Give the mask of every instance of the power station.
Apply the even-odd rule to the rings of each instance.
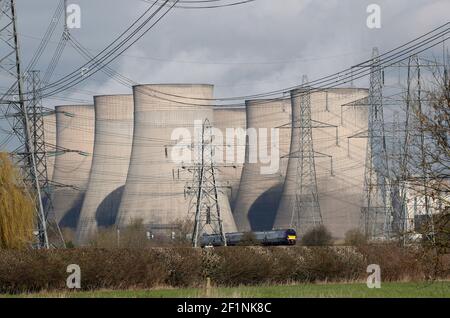
[[[427,180],[424,132],[415,137],[411,132],[422,114],[424,76],[421,63],[428,67],[436,66],[420,59],[418,54],[441,43],[444,25],[381,56],[375,48],[372,58],[338,73],[309,82],[305,75],[302,84],[280,90],[245,96],[215,98],[213,84],[175,83],[139,84],[107,66],[146,33],[143,28],[151,19],[159,16],[155,24],[172,8],[163,4],[155,5],[153,16],[137,21],[107,48],[94,56],[72,36],[66,22],[61,40],[42,81],[33,69],[49,40],[45,37],[27,69],[21,69],[15,5],[15,0],[1,1],[0,40],[8,44],[0,59],[0,67],[11,81],[6,92],[1,96],[2,118],[8,121],[11,135],[17,138],[19,146],[12,152],[23,172],[23,180],[36,196],[36,234],[39,247],[49,247],[47,225],[52,224],[57,231],[74,233],[76,245],[87,245],[104,229],[121,231],[135,225],[142,226],[148,239],[176,237],[187,227],[194,227],[191,238],[195,246],[202,244],[198,236],[205,228],[205,236],[215,242],[236,244],[236,232],[254,232],[262,241],[266,231],[277,231],[287,243],[292,233],[303,234],[321,225],[329,229],[334,238],[342,239],[348,231],[359,228],[370,238],[389,239],[412,227],[411,220],[421,213],[429,218],[432,210]],[[53,108],[43,107],[42,100],[71,89],[99,71],[128,88],[127,94],[94,95],[92,101],[59,105]],[[51,77],[67,42],[89,61],[77,70],[52,82]],[[398,118],[390,132],[386,119],[391,105],[405,107],[404,133],[400,133]],[[399,68],[399,84],[402,79],[402,69],[408,72],[406,84],[394,94],[389,70]],[[422,180],[423,195],[411,195],[408,188],[412,177]],[[422,169],[407,172],[411,157],[420,157]],[[54,15],[59,16],[67,4],[62,2]],[[443,73],[448,82],[448,65],[444,63]],[[48,32],[53,33],[57,20],[53,19]],[[415,200],[420,202],[411,209],[411,202]],[[361,84],[361,80],[368,79],[368,85]],[[399,173],[393,176],[393,166]],[[142,17],[153,11],[151,7]]]
[[[196,124],[207,119],[221,135],[216,141],[215,150],[220,157],[216,160],[218,200],[224,231],[264,231],[280,228],[295,228],[301,231],[306,230],[292,222],[292,210],[296,202],[295,194],[298,145],[297,137],[299,105],[294,91],[289,98],[247,100],[244,107],[212,105],[214,94],[212,85],[198,84],[151,84],[134,86],[132,95],[112,95],[94,96],[93,105],[63,105],[56,107],[55,113],[44,117],[50,145],[55,142],[54,165],[48,167],[52,174],[54,212],[61,228],[69,228],[76,232],[77,244],[88,244],[102,228],[123,229],[139,221],[151,236],[171,236],[186,222],[193,222],[193,215],[189,211],[189,192],[187,188],[192,180],[192,163],[186,153],[195,158],[194,149],[201,145],[195,140]],[[317,193],[324,223],[336,238],[342,238],[346,231],[358,227],[364,180],[365,149],[366,139],[356,139],[348,145],[348,137],[367,129],[367,107],[349,106],[367,97],[368,90],[353,88],[332,88],[310,93],[312,143],[314,148],[315,176],[317,183]],[[262,157],[264,152],[276,165],[275,171],[263,171],[270,163]],[[186,156],[177,160],[179,154]]]

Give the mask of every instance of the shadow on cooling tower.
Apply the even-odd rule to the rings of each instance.
[[[277,211],[281,197],[283,187],[282,182],[266,191],[257,198],[250,208],[248,215],[249,221],[252,231],[261,231],[272,230],[274,225]]]
[[[78,191],[76,191],[74,195],[78,195],[79,196],[73,204],[71,209],[67,211],[67,212],[61,220],[60,219],[59,226],[62,228],[67,228],[76,229],[80,215],[81,210],[84,199],[84,194],[80,196]]]
[[[100,204],[96,211],[95,217],[97,222],[98,227],[108,227],[112,226],[116,223],[116,219],[118,214],[120,202],[125,188],[125,186],[121,186],[115,190],[110,193]]]

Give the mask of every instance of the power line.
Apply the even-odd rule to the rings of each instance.
[[[96,55],[94,60],[84,64],[83,66],[55,82],[50,84],[43,88],[44,91],[52,89],[54,90],[42,95],[45,97],[50,96],[55,93],[62,91],[79,83],[90,77],[106,65],[110,63],[140,39],[149,31],[170,11],[173,6],[166,10],[158,16],[158,15],[168,1],[167,0],[152,12],[153,8],[157,2],[156,2],[148,9],[129,27],[117,38],[97,55]],[[146,16],[150,12],[152,13],[147,18],[134,29],[132,29],[138,22]],[[143,31],[141,31],[154,17],[157,17],[155,22],[154,22]],[[131,34],[126,34],[131,30]],[[178,0],[173,3],[176,4]],[[116,42],[120,42],[117,45]],[[124,36],[126,37],[121,40]]]
[[[408,54],[412,55],[415,50],[420,50],[419,53],[429,49],[437,45],[442,41],[441,36],[449,33],[449,28],[419,42],[411,47],[407,47],[408,44],[413,43],[440,29],[448,25],[448,23],[415,39],[407,43],[385,53],[379,56],[385,56],[384,59],[380,59],[380,63],[383,63],[382,67],[388,67],[408,58]],[[312,88],[313,92],[324,90],[339,86],[345,83],[350,83],[357,79],[359,79],[369,75],[370,71],[363,68],[359,71],[354,71],[355,67],[351,67],[345,71],[341,72],[310,82],[323,85]],[[136,88],[139,92],[167,101],[180,104],[196,106],[209,106],[212,104],[200,104],[192,102],[186,102],[176,101],[154,94],[159,94],[171,97],[176,97],[194,100],[206,100],[210,101],[215,100],[219,101],[230,100],[245,98],[260,98],[269,96],[267,95],[253,95],[236,97],[224,99],[224,98],[209,99],[185,97],[179,95],[164,93],[152,88],[140,86]],[[127,87],[138,84],[104,65],[105,73]],[[76,44],[74,45],[84,52],[83,55],[90,54],[84,49],[73,39]],[[286,94],[287,91],[274,91],[276,92],[266,93],[271,95],[281,93]],[[277,97],[267,100],[267,102],[283,99],[285,97]],[[357,66],[367,64],[367,61],[359,64]],[[404,48],[399,52],[394,52],[400,48]],[[299,89],[302,85],[294,87]],[[435,43],[436,39],[440,42]],[[388,55],[392,52],[396,53]],[[218,106],[224,106],[219,104]],[[291,90],[292,88],[287,89]]]
[[[200,6],[197,4],[207,3],[211,3],[225,1],[223,0],[209,0],[199,1],[201,0],[195,1],[185,1],[181,0],[178,2],[186,5],[180,5],[176,4],[173,8],[184,9],[214,9],[227,7],[236,6],[253,2],[257,1],[255,0],[243,0],[230,3],[221,4],[215,5],[200,5]],[[149,0],[139,0],[146,3],[151,3],[151,1]],[[196,4],[195,6],[189,5],[186,4]]]

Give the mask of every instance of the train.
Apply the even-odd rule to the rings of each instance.
[[[264,231],[250,232],[240,232],[226,233],[225,235],[227,246],[246,245],[278,246],[287,245],[295,245],[297,240],[297,232],[293,229],[281,229],[277,230]],[[200,237],[200,247],[210,247],[223,246],[224,244],[222,237],[218,234],[205,234]]]

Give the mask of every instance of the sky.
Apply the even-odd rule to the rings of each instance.
[[[333,73],[370,58],[373,46],[378,46],[381,53],[410,40],[448,21],[450,1],[446,0],[257,0],[250,3],[231,7],[211,9],[174,9],[152,30],[111,65],[115,70],[140,83],[206,83],[215,84],[215,97],[248,95],[289,87],[300,83],[302,75],[307,75],[310,80]],[[150,5],[144,0],[68,0],[68,4],[78,4],[81,9],[81,29],[71,29],[71,34],[93,53],[100,51],[138,17]],[[16,0],[22,60],[25,65],[31,58],[47,26],[59,0]],[[131,89],[121,85],[99,73],[77,87],[77,91],[66,92],[59,95],[90,103],[94,94],[130,93]],[[55,72],[54,80],[76,69],[85,62],[71,47],[67,47]],[[378,4],[381,8],[381,29],[371,29],[367,27],[367,7],[371,4]],[[61,24],[38,65],[40,71],[45,72],[62,32]],[[53,99],[44,101],[49,106],[69,103]]]

